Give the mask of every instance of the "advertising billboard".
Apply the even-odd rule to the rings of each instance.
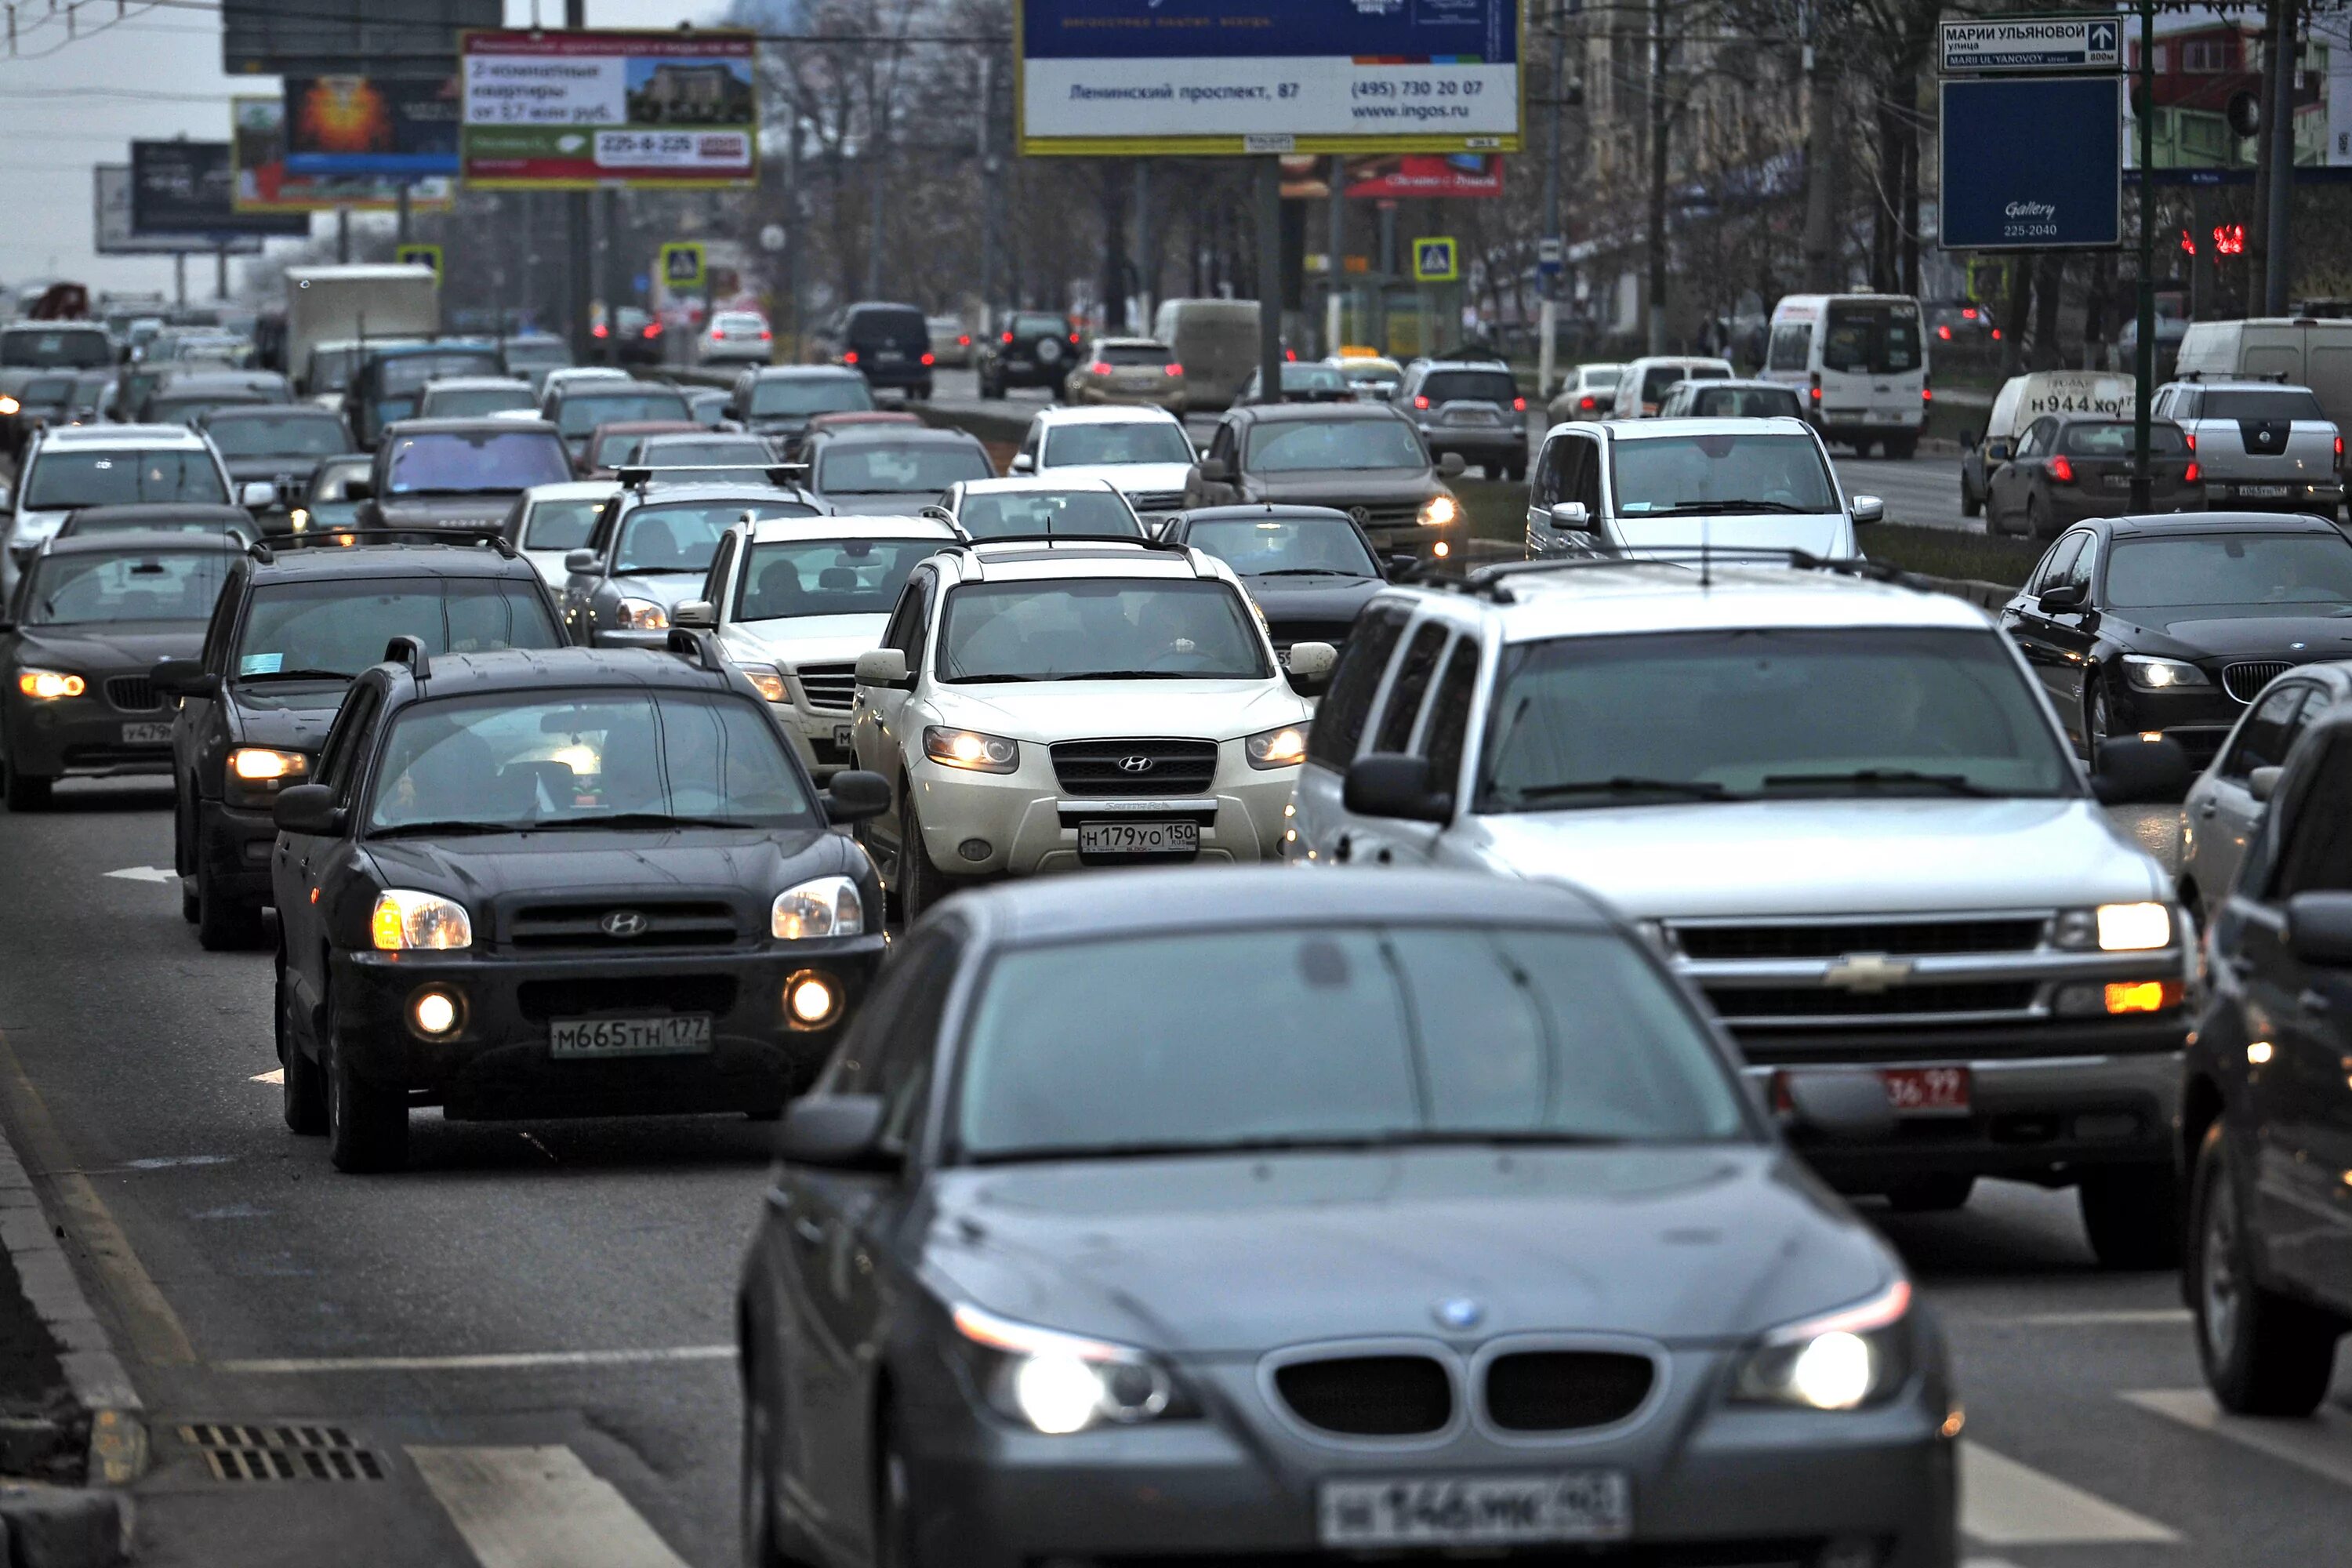
[[[1015,0],[1020,150],[1025,154],[1188,154],[1385,152],[1520,152],[1523,117],[1520,0]]]
[[[133,236],[199,237],[196,243],[206,247],[244,236],[306,237],[310,230],[308,214],[238,213],[234,205],[234,175],[230,142],[176,141],[135,141],[131,143],[131,195]]]
[[[233,204],[239,213],[306,212],[347,206],[356,210],[393,210],[397,205],[397,182],[385,177],[297,174],[287,170],[285,152],[285,100],[274,97],[240,97],[232,100]],[[446,208],[453,198],[452,182],[445,177],[408,181],[413,208],[419,210]]]
[[[467,27],[498,27],[504,21],[502,0],[221,0],[222,68],[230,74],[326,75],[359,70],[437,76],[450,68],[457,31]]]
[[[682,30],[665,32],[468,31],[460,39],[463,115],[460,154],[465,182],[487,188],[556,189],[619,186],[704,188],[751,184],[757,176],[758,98],[754,78],[754,37],[747,32]]]
[[[285,79],[286,163],[290,174],[320,175],[453,175],[457,173],[460,91],[455,76],[440,79],[382,79],[353,74],[289,79]]]
[[[259,237],[243,237],[221,245],[215,237],[197,234],[138,236],[132,230],[131,168],[128,164],[99,164],[93,168],[94,222],[92,248],[100,255],[158,255],[225,249],[233,254],[252,254],[262,249]]]
[[[1503,160],[1490,154],[1399,154],[1349,160],[1346,197],[1362,199],[1488,198],[1501,195],[1503,189]]]
[[[1941,83],[1941,245],[1948,249],[2050,249],[2113,247],[2122,244],[2122,78],[2101,76],[2005,79],[1948,79]],[[2066,157],[2049,156],[2053,147],[2067,149]]]

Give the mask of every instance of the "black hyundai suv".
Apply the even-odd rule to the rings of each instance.
[[[398,637],[356,682],[322,749],[315,779],[279,796],[271,873],[280,921],[276,1019],[288,1126],[329,1136],[331,1163],[343,1171],[393,1170],[406,1162],[410,1107],[438,1104],[450,1119],[737,1111],[772,1118],[824,1061],[884,952],[882,893],[872,864],[852,840],[829,829],[878,811],[888,787],[874,773],[845,773],[820,794],[756,690],[707,634],[672,632],[667,649],[520,652],[434,658],[416,638]]]
[[[982,340],[976,358],[979,395],[982,399],[1002,399],[1010,386],[1045,386],[1057,392],[1076,364],[1081,337],[1063,316],[1051,312],[1000,311],[995,318],[1002,323],[994,336]]]
[[[434,652],[557,647],[564,642],[554,601],[535,570],[499,536],[488,544],[354,544],[347,533],[296,536],[292,544],[257,545],[229,571],[195,660],[167,659],[152,668],[152,689],[166,700],[179,699],[170,745],[175,787],[174,867],[181,879],[183,912],[208,950],[244,947],[257,942],[269,892],[268,858],[277,830],[269,811],[283,788],[308,778],[313,755],[355,675],[380,658],[389,638],[414,635]]]

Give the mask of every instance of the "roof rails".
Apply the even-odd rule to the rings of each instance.
[[[797,489],[793,476],[808,473],[810,465],[803,462],[771,462],[763,464],[742,463],[730,464],[663,466],[630,465],[616,469],[616,481],[625,489],[642,489],[657,477],[666,479],[683,475],[706,474],[739,474],[748,468],[759,468],[764,470],[771,484],[779,489]]]
[[[1515,603],[1511,579],[1540,574],[1658,565],[1698,570],[1701,586],[1706,586],[1712,565],[1775,565],[1863,579],[1922,591],[1928,587],[1927,579],[1884,563],[1860,558],[1826,558],[1791,548],[1688,545],[1643,547],[1639,553],[1546,558],[1490,563],[1458,576],[1438,576],[1432,563],[1402,580],[1468,594],[1499,604]]]
[[[506,560],[518,559],[517,551],[499,522],[467,526],[416,526],[341,524],[280,536],[274,542],[257,541],[247,551],[255,561],[267,563],[275,559],[275,550],[282,548],[307,548],[331,543],[341,546],[384,542],[486,543]]]
[[[1188,553],[1190,547],[1181,542],[1160,539],[1150,534],[1048,532],[998,534],[980,540],[967,534],[958,541],[942,548],[968,550],[982,545],[1019,544],[1082,544],[1086,545],[1112,544],[1136,545],[1158,552]],[[944,509],[926,509],[925,516],[933,510]]]
[[[406,665],[414,679],[421,682],[430,679],[430,658],[428,651],[420,638],[412,635],[394,636],[388,641],[382,662]]]
[[[715,673],[724,672],[729,663],[719,649],[714,633],[705,629],[673,626],[666,638],[666,651],[693,657],[701,668]]]

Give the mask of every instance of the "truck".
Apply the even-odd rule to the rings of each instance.
[[[329,389],[313,385],[312,353],[322,345],[377,339],[430,338],[439,331],[438,286],[433,268],[420,265],[356,264],[289,268],[285,274],[287,296],[285,363],[298,388],[308,395]]]

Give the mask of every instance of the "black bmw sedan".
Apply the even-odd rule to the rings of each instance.
[[[2197,767],[2209,762],[2247,702],[2273,679],[2293,666],[2352,656],[2352,540],[2326,520],[2269,514],[2189,513],[2089,521],[2063,532],[2001,613],[2001,623],[2042,680],[2060,718],[2086,755],[2110,735],[2158,732],[2179,742]]]
[[[1954,1408],[1941,1346],[1890,1249],[1811,1175],[1742,1089],[1728,1041],[1633,930],[1568,889],[1425,873],[1370,878],[1193,869],[1030,882],[955,897],[911,929],[817,1087],[787,1110],[774,1180],[740,1287],[745,1563],[953,1568],[1117,1563],[1290,1563],[1606,1552],[1611,1562],[1859,1563],[1946,1568],[1954,1561]],[[1852,1134],[1892,1118],[1874,1077],[1797,1075],[1798,1114]]]
[[[1359,611],[1388,582],[1367,535],[1348,513],[1327,507],[1265,505],[1197,509],[1171,518],[1162,531],[1166,539],[1198,548],[1231,565],[1264,616],[1277,653],[1286,660],[1290,645],[1303,640],[1342,646]]]

